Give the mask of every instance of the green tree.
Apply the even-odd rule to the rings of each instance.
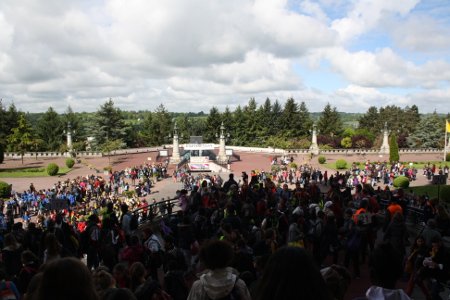
[[[318,122],[318,127],[320,134],[325,135],[334,136],[338,134],[342,131],[342,122],[338,113],[336,107],[331,108],[331,106],[328,102],[327,104],[324,108]]]
[[[381,107],[379,110],[379,119],[383,121],[378,125],[384,127],[384,122],[387,122],[389,130],[393,132],[405,132],[403,125],[404,121],[404,113],[403,109],[394,105],[390,105],[392,106]],[[377,129],[381,130],[381,128]]]
[[[418,107],[415,104],[410,107],[407,106],[404,110],[403,127],[405,129],[405,133],[409,135],[413,134],[421,119],[420,116]]]
[[[84,127],[79,114],[74,113],[71,107],[72,106],[68,106],[65,112],[62,116],[62,124],[64,128],[62,129],[67,130],[68,124],[70,124],[72,134],[72,138],[73,142],[83,141],[87,138],[86,137],[85,133],[86,131]]]
[[[54,111],[52,107],[49,107],[47,111],[42,115],[37,124],[36,133],[39,139],[40,139],[44,142],[40,144],[44,146],[45,150],[50,151],[57,151],[62,143],[63,129],[63,125],[61,121],[60,116]]]
[[[408,139],[408,141],[412,147],[417,148],[444,148],[444,134],[443,129],[445,125],[445,120],[439,116],[435,111],[433,114],[423,116],[417,126],[415,131]]]
[[[259,126],[260,131],[258,132],[258,136],[270,136],[276,134],[274,130],[273,126],[275,122],[275,119],[272,114],[272,107],[271,100],[267,97],[264,103],[264,104],[259,107],[257,113],[257,118],[261,124],[260,128]]]
[[[18,113],[14,105],[15,104],[11,104],[8,109],[3,105],[3,101],[0,98],[0,153],[4,153],[7,147],[7,139],[10,134],[12,129],[18,126],[19,112]],[[4,156],[4,154],[2,154],[0,158],[1,162]]]
[[[23,163],[23,157],[25,153],[31,149],[33,140],[32,129],[25,118],[26,117],[22,114],[19,118],[17,127],[12,129],[12,133],[8,138],[8,146],[11,151],[17,152],[21,154],[22,165]]]
[[[125,136],[126,130],[124,123],[124,119],[121,110],[115,107],[112,99],[111,98],[106,102],[100,106],[99,110],[96,112],[93,126],[91,129],[94,135],[97,146],[97,148],[101,148],[101,145],[108,141],[121,139],[122,141]]]
[[[124,142],[120,139],[115,139],[117,140],[108,140],[101,145],[101,151],[108,156],[109,165],[111,165],[110,156],[111,158],[111,152],[117,150],[121,149],[125,146]]]
[[[298,106],[293,98],[288,98],[284,106],[281,120],[282,128],[282,132],[285,137],[290,138],[298,137],[300,135],[298,134],[301,124],[299,117]]]
[[[234,131],[231,132],[232,140],[233,143],[240,146],[245,145],[245,127],[243,126],[245,119],[244,111],[242,109],[240,105],[238,105],[233,113],[233,125]]]
[[[359,125],[359,129],[364,129],[368,130],[373,133],[378,134],[382,128],[381,126],[385,123],[381,122],[380,121],[379,117],[380,118],[377,107],[373,106],[371,106],[364,115],[360,117],[358,121]],[[383,124],[380,125],[380,123],[383,123]]]
[[[399,151],[397,140],[397,136],[394,134],[393,133],[390,137],[389,147],[390,149],[389,158],[391,163],[394,163],[399,161],[400,160]]]
[[[301,137],[305,137],[308,136],[310,130],[312,129],[313,123],[310,113],[304,101],[302,101],[299,106],[299,120],[300,124],[299,126],[298,133]]]
[[[243,122],[241,126],[243,126],[243,135],[244,145],[256,145],[254,137],[260,132],[260,128],[261,124],[257,120],[257,105],[255,99],[251,98],[248,103],[243,109]]]
[[[213,106],[210,111],[206,121],[206,130],[204,134],[204,141],[209,143],[213,143],[217,142],[216,134],[220,131],[219,130],[222,120],[221,115],[217,107]]]
[[[272,106],[272,119],[273,129],[272,134],[274,134],[278,135],[280,132],[282,127],[281,124],[280,119],[282,116],[283,109],[278,100],[275,100],[275,101]]]
[[[352,128],[345,128],[345,129],[342,134],[342,137],[350,137],[350,138],[355,135],[355,130]]]
[[[150,130],[151,142],[152,145],[164,145],[167,141],[167,137],[172,134],[173,128],[172,120],[171,116],[163,104],[160,104],[155,110],[152,116],[152,121]]]

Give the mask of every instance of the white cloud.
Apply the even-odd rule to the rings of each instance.
[[[383,0],[364,0],[360,1],[355,1],[354,7],[350,10],[345,18],[339,19],[332,22],[332,28],[338,32],[343,41],[347,41],[375,28],[383,20],[393,15],[404,15],[411,11],[419,2],[419,0],[389,1]]]
[[[341,47],[335,47],[322,50],[312,56],[312,60],[317,60],[318,56],[328,60],[333,70],[342,75],[350,82],[359,85],[369,87],[415,87],[432,88],[438,86],[443,82],[447,83],[450,82],[450,65],[448,62],[441,60],[430,61],[420,65],[410,61],[406,60],[389,48],[383,48],[373,52],[363,51],[351,52]]]
[[[447,51],[450,46],[450,31],[448,21],[446,22],[436,20],[429,16],[420,15],[416,16],[412,16],[400,22],[395,20],[388,25],[392,30],[392,35],[397,45],[410,51],[429,52],[438,52]]]
[[[300,101],[304,100],[311,111],[320,111],[329,100],[339,108],[357,109],[351,103],[355,97],[371,99],[383,87],[400,87],[404,89],[402,99],[416,99],[415,94],[421,92],[444,102],[437,91],[448,89],[450,77],[448,50],[449,31],[432,16],[417,16],[415,10],[417,0],[391,1],[302,0],[294,10],[288,0],[235,0],[221,1],[199,0],[186,1],[180,0],[93,0],[48,0],[45,5],[36,0],[11,1],[0,1],[0,96],[6,104],[13,100],[19,109],[26,110],[45,111],[50,106],[63,113],[69,103],[74,110],[94,111],[111,96],[121,109],[153,109],[162,102],[170,111],[208,111],[212,105],[219,107],[245,105],[252,96],[262,103],[267,97],[283,102],[291,96]],[[342,80],[335,93],[323,85],[308,86],[308,72],[298,74],[297,65],[314,68],[316,72],[335,72]],[[374,31],[386,39],[379,45],[366,47],[362,41],[369,39]],[[419,62],[413,59],[416,50],[424,53]],[[414,54],[402,53],[401,49],[407,49]],[[365,100],[361,106],[367,106],[371,100]],[[391,36],[395,39],[395,45],[389,42]],[[386,99],[396,99],[388,95]],[[428,90],[437,92],[428,94]]]

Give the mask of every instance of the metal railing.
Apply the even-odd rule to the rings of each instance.
[[[171,215],[178,213],[179,209],[178,209],[178,204],[179,198],[170,198],[172,199],[163,200],[145,205],[147,206],[140,207],[132,211],[132,214],[140,216],[139,221],[140,225],[145,223],[154,221],[160,218],[164,218]]]

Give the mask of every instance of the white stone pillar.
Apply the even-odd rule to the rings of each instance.
[[[312,138],[311,145],[309,149],[311,154],[318,155],[319,153],[319,148],[317,142],[317,127],[314,123],[312,131]]]
[[[228,160],[227,155],[226,157],[225,140],[225,128],[222,121],[222,123],[220,129],[220,130],[219,151],[217,159],[219,163],[226,163]]]
[[[72,132],[71,123],[69,122],[67,126],[67,131],[66,135],[67,139],[67,151],[66,155],[69,157],[71,157],[73,152]]]
[[[170,163],[174,164],[178,164],[180,162],[181,158],[180,156],[179,145],[178,130],[176,122],[175,123],[174,127],[173,144],[173,149],[172,156],[170,159]]]
[[[384,126],[383,133],[383,141],[380,150],[380,154],[388,154],[390,153],[389,140],[388,141],[389,136],[389,132],[387,128],[387,123],[386,121]]]

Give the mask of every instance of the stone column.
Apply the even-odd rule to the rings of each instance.
[[[385,122],[383,132],[383,140],[382,145],[380,149],[380,154],[387,154],[387,156],[390,152],[389,141],[388,142],[389,132],[387,128],[387,122]]]
[[[174,126],[173,143],[173,147],[172,156],[170,159],[170,163],[174,164],[178,164],[181,160],[180,156],[179,145],[178,130],[176,122],[175,122]]]
[[[319,148],[317,142],[317,127],[314,123],[312,131],[312,138],[311,145],[309,149],[311,154],[318,155],[319,153]]]
[[[69,122],[68,122],[66,135],[67,139],[67,151],[66,155],[69,157],[72,157],[73,150],[72,133],[71,123]]]
[[[226,155],[225,142],[225,128],[222,121],[222,123],[220,128],[219,147],[219,152],[217,157],[217,161],[220,163],[225,163],[229,160],[228,159]]]

